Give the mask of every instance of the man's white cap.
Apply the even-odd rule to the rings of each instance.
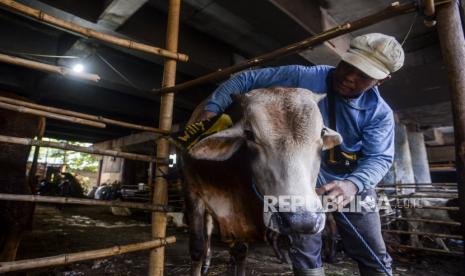
[[[372,33],[359,36],[353,39],[347,52],[342,55],[342,60],[352,65],[374,79],[380,80],[385,78],[402,67],[404,62],[404,52],[400,43],[393,37],[378,33]]]

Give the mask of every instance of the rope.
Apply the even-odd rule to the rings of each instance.
[[[252,178],[252,188],[255,193],[259,199],[263,202],[264,202],[264,198],[258,190],[256,186],[256,182],[254,178]]]
[[[362,243],[366,249],[367,249],[370,254],[376,261],[382,269],[388,276],[392,276],[392,274],[379,258],[363,237],[343,212],[338,212],[349,226],[353,232]]]

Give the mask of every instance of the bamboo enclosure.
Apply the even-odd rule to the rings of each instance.
[[[52,107],[37,104],[1,96],[0,97],[0,108],[8,104],[11,106],[11,110],[20,111],[20,110],[27,111],[32,110],[37,113],[35,115],[43,116],[59,120],[74,122],[102,128],[107,126],[104,124],[109,124],[132,129],[164,134],[169,134],[169,131],[164,131],[158,128],[151,127],[115,120],[99,116],[91,115],[73,111]],[[33,114],[33,113],[27,112]]]
[[[83,36],[122,47],[139,51],[163,57],[175,59],[181,61],[186,62],[190,59],[187,55],[140,43],[130,40],[121,38],[93,30],[94,29],[85,28],[79,25],[72,23],[63,20],[47,14],[39,10],[27,6],[15,1],[9,0],[0,0],[0,4],[8,9],[25,16],[31,17],[41,22],[52,25]]]
[[[162,88],[153,90],[161,95],[160,116],[159,128],[144,126],[52,107],[48,107],[7,98],[0,97],[0,107],[21,112],[36,112],[34,114],[50,118],[99,127],[104,127],[108,124],[157,133],[167,134],[171,132],[173,113],[174,93],[200,84],[219,80],[241,70],[266,63],[275,59],[299,52],[341,35],[369,26],[389,18],[416,11],[415,3],[400,4],[397,2],[380,12],[340,26],[291,45],[238,64],[175,86],[176,61],[188,61],[188,56],[177,52],[178,45],[180,0],[169,0],[167,36],[166,50],[106,34],[71,23],[49,15],[11,0],[0,0],[1,5],[22,15],[28,16],[42,22],[56,26],[80,35],[127,48],[161,56],[166,58]],[[117,255],[140,250],[151,250],[149,275],[161,276],[164,272],[164,246],[176,242],[175,237],[166,237],[166,212],[171,209],[167,206],[167,183],[164,176],[167,172],[169,145],[168,139],[159,139],[157,145],[157,157],[107,150],[75,146],[64,143],[49,142],[17,137],[0,136],[0,142],[17,144],[49,147],[88,153],[151,162],[148,183],[152,183],[152,177],[155,173],[153,204],[76,199],[72,198],[62,198],[0,194],[0,200],[19,200],[24,201],[107,206],[135,208],[153,211],[152,218],[152,241],[64,255],[21,261],[0,263],[0,273],[66,264]],[[66,68],[49,65],[7,56],[5,60],[11,59],[15,64],[35,69],[67,76],[80,77],[80,76]],[[398,230],[382,230],[387,233],[425,235],[446,238],[461,238],[461,236],[422,232],[413,232]],[[458,210],[458,207],[433,206],[423,206],[424,209],[450,210]],[[87,74],[81,78],[98,82],[98,75]],[[448,222],[436,221],[417,221],[448,224]],[[436,1],[437,6],[451,1]],[[156,171],[152,167],[152,162],[158,164]],[[393,185],[394,189],[407,186]],[[412,248],[411,246],[399,245],[399,247]],[[441,187],[452,187],[453,185],[446,184]],[[442,250],[431,249],[434,253]],[[411,185],[418,188],[419,183]],[[440,187],[432,185],[427,187]]]
[[[110,201],[78,198],[64,197],[42,196],[32,195],[6,194],[0,193],[0,200],[20,201],[31,202],[49,203],[66,204],[74,204],[96,206],[118,207],[148,210],[155,212],[168,212],[173,210],[167,206],[163,206],[150,204],[133,202],[115,201]]]
[[[42,141],[26,138],[15,137],[0,135],[0,142],[23,145],[34,146],[47,147],[86,153],[107,156],[118,157],[127,159],[132,160],[149,162],[164,163],[168,164],[168,159],[156,158],[146,155],[136,154],[124,152],[113,150],[109,150],[99,149],[92,147],[85,147],[72,145],[67,143],[63,143],[48,141]]]
[[[15,271],[27,270],[52,266],[64,265],[85,260],[90,260],[119,255],[131,252],[146,250],[165,246],[176,242],[176,239],[173,235],[164,239],[155,239],[151,241],[118,246],[119,245],[108,248],[96,250],[85,251],[77,253],[64,254],[57,256],[32,259],[8,262],[0,262],[0,273],[5,273]]]
[[[0,62],[11,64],[28,68],[45,72],[58,74],[67,77],[71,77],[90,81],[94,82],[98,82],[101,77],[95,74],[85,73],[78,73],[68,68],[48,64],[16,57],[3,54],[0,53]]]

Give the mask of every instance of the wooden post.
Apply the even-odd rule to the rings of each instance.
[[[36,180],[36,176],[39,156],[40,146],[35,146],[34,149],[34,154],[33,158],[29,172],[29,177],[28,175],[30,187],[36,187],[37,183]],[[46,118],[42,117],[40,119],[38,135],[37,136],[37,140],[40,141],[42,140],[45,131],[46,123]]]
[[[169,0],[168,18],[167,27],[166,49],[173,52],[177,52],[178,44],[179,22],[181,0]],[[163,175],[168,174],[168,165],[158,166],[156,173],[156,177],[153,195],[153,203],[156,204],[166,205],[168,200],[167,189],[167,182]],[[163,130],[171,130],[174,99],[174,93],[167,93],[161,96],[160,111],[159,128]],[[164,274],[164,248],[158,248],[151,251],[150,257],[149,276],[160,276]],[[176,71],[177,62],[173,59],[166,59],[164,63],[164,71],[162,87],[170,87],[175,85]],[[166,234],[166,214],[152,213],[152,237],[160,238],[164,238]],[[169,157],[170,142],[166,139],[160,139],[157,143],[157,158],[168,159]]]
[[[447,69],[447,73],[450,91],[450,96],[452,104],[452,110],[454,121],[455,142],[456,156],[456,167],[458,179],[458,187],[460,214],[462,226],[461,229],[462,235],[465,239],[465,67],[464,63],[465,57],[465,42],[459,10],[458,1],[453,1],[452,3],[439,7],[437,11],[438,31],[442,52],[443,59]]]

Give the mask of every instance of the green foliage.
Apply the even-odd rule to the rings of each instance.
[[[39,163],[50,163],[65,164],[72,170],[79,170],[91,172],[97,172],[100,157],[85,153],[67,151],[59,149],[49,148],[45,148],[41,147],[39,153]],[[67,143],[73,145],[86,147],[91,146],[91,144],[69,141],[60,140],[44,138],[43,141],[50,141],[62,143]],[[32,161],[34,152],[34,150],[31,150],[29,160]]]

